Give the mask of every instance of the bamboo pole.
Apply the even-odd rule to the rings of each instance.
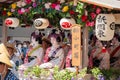
[[[4,43],[4,45],[7,41],[7,27],[5,25],[4,20],[3,18],[3,22],[2,31],[2,43]]]
[[[83,59],[82,62],[83,60],[82,68],[83,68],[88,66],[88,27],[84,27],[83,30]]]

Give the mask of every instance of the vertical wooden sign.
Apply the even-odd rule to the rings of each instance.
[[[73,25],[72,28],[72,65],[75,66],[82,66],[82,59],[81,46],[81,26],[79,25]]]

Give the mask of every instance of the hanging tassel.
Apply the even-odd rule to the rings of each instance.
[[[105,47],[102,47],[102,53],[106,53],[106,51],[107,51]]]

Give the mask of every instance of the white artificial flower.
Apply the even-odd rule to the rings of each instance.
[[[35,0],[32,0],[32,2],[35,2]]]
[[[18,7],[22,7],[22,1],[18,1],[17,4]]]
[[[60,3],[64,3],[66,1],[64,0],[60,0]]]
[[[27,5],[25,4],[27,3],[23,2],[21,4],[23,7]]]
[[[45,3],[45,8],[48,9],[50,8],[51,3]]]

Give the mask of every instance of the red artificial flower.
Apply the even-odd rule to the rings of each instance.
[[[93,8],[96,8],[96,5],[93,5]]]
[[[96,14],[92,12],[90,15],[93,21],[96,17]]]
[[[88,20],[86,23],[86,27],[89,27],[91,24]]]
[[[99,8],[96,9],[96,14],[99,14],[101,11],[101,9]]]
[[[76,13],[72,10],[71,9],[69,13],[72,15],[74,15]]]
[[[85,22],[87,20],[87,16],[86,15],[82,15],[81,20],[82,18],[82,22]]]
[[[57,5],[58,4],[52,3],[51,6],[52,9],[56,9],[55,8]]]
[[[2,15],[4,16],[8,13],[6,11],[2,11]]]
[[[25,0],[26,3],[29,4],[33,1],[31,0]]]

